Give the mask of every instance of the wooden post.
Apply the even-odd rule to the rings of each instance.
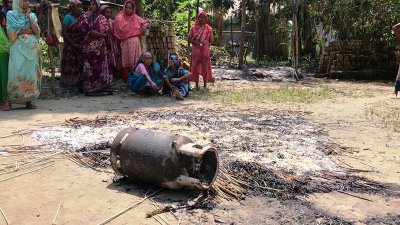
[[[233,19],[231,14],[230,19],[230,29],[231,27],[230,33],[231,39],[230,43],[231,45],[232,53],[235,53],[235,51],[233,43]],[[231,65],[231,61],[232,57],[230,57],[229,65],[230,63]]]
[[[294,79],[299,80],[299,74],[298,69],[299,57],[298,38],[298,25],[297,21],[298,7],[298,1],[296,0],[294,0],[294,4],[293,21],[292,37],[293,46],[293,50],[292,54],[293,56],[294,74]]]
[[[239,68],[242,68],[244,60],[243,58],[244,54],[245,35],[246,15],[246,0],[242,0],[242,5],[241,12],[242,16],[241,27],[240,46],[239,47]]]
[[[259,34],[260,30],[259,17],[259,12],[257,9],[257,14],[255,18],[256,30],[255,34],[256,42],[256,65],[259,66],[260,62],[260,57],[261,53],[260,48],[260,41]]]
[[[199,13],[200,1],[200,0],[197,0],[196,9],[196,19]]]
[[[51,81],[52,85],[51,90],[52,88],[52,94],[55,95],[56,93],[56,89],[55,74],[55,70],[53,54],[53,50],[52,46],[48,45],[48,54],[50,63],[51,75]],[[45,8],[46,12],[45,14],[47,18],[47,34],[50,34],[51,32],[50,26],[51,10],[51,3],[47,2],[46,3]]]
[[[52,92],[55,96],[56,93],[56,89],[55,76],[55,69],[53,55],[53,48],[52,46],[48,46],[48,53],[50,64],[51,74],[52,88]]]
[[[187,23],[188,35],[191,27],[191,9],[189,9],[188,12],[188,19]],[[189,39],[188,37],[187,44],[187,56],[189,60],[191,57],[191,52]]]

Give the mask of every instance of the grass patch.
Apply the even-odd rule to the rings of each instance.
[[[400,132],[400,108],[385,108],[380,110],[373,108],[367,108],[365,111],[365,115],[366,119],[372,122],[377,125],[379,125],[386,128],[389,127],[393,128],[395,132]]]
[[[220,102],[225,103],[257,103],[269,101],[278,102],[287,102],[308,103],[312,103],[322,99],[330,98],[334,96],[334,93],[330,91],[329,85],[323,85],[316,88],[300,87],[287,86],[276,88],[236,88],[221,90],[217,86],[216,90],[206,90],[202,89],[198,91],[191,92],[191,98],[195,100],[207,100]]]

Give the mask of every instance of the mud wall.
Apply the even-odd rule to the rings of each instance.
[[[400,60],[400,55],[395,53],[400,51],[400,42],[394,46],[388,46],[383,43],[381,44],[373,44],[358,40],[353,40],[349,41],[339,41],[331,42],[321,57],[319,63],[319,73],[326,73],[333,77],[351,79],[392,79],[396,70]]]

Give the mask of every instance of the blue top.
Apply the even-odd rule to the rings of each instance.
[[[63,25],[64,24],[68,26],[72,25],[75,21],[76,20],[74,16],[70,13],[69,13],[64,17],[63,21]]]

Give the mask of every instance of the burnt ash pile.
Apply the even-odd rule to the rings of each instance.
[[[395,185],[383,184],[358,176],[354,175],[350,172],[343,174],[337,174],[325,171],[314,174],[299,176],[293,174],[285,173],[281,171],[266,168],[256,163],[243,162],[239,161],[229,162],[229,163],[226,167],[230,174],[235,174],[236,178],[246,182],[248,189],[250,195],[272,197],[284,200],[285,199],[290,199],[313,193],[327,193],[333,191],[359,193],[379,194],[385,196],[400,196],[400,187]]]
[[[252,195],[276,197],[280,199],[286,199],[317,192],[345,191],[363,193],[372,193],[386,195],[398,195],[400,188],[372,181],[356,176],[351,172],[359,172],[338,165],[332,155],[347,150],[329,139],[321,125],[308,121],[302,113],[289,111],[256,111],[252,109],[243,109],[236,111],[227,111],[216,109],[199,109],[193,110],[187,109],[183,111],[161,110],[155,112],[137,112],[132,115],[121,117],[113,116],[98,117],[93,120],[75,118],[66,120],[64,127],[59,128],[55,127],[38,130],[34,135],[39,141],[54,148],[70,149],[72,158],[83,165],[96,169],[109,169],[109,148],[117,133],[128,126],[180,134],[189,137],[196,143],[203,145],[211,143],[219,149],[225,175],[225,180],[220,177],[218,185],[222,189],[227,189],[223,182],[236,181]],[[227,198],[242,198],[242,188],[237,191]]]
[[[326,136],[322,126],[310,122],[297,112],[283,111],[263,111],[259,112],[245,111],[197,110],[194,112],[165,112],[149,113],[146,117],[147,120],[158,121],[167,121],[174,126],[187,127],[191,127],[194,129],[187,129],[188,136],[199,142],[206,140],[211,141],[214,146],[218,147],[221,152],[224,159],[239,159],[246,162],[256,162],[269,168],[273,168],[302,175],[306,173],[325,170],[341,172],[342,170],[331,157],[330,154],[340,151],[341,147],[333,142]]]
[[[373,218],[367,219],[364,223],[368,225],[382,224],[389,225],[396,225],[400,224],[400,214],[398,215],[389,214],[385,217],[381,218]]]
[[[111,143],[109,142],[103,142],[105,143],[96,144],[92,146],[89,146],[81,148],[77,150],[76,149],[76,153],[90,160],[85,162],[91,166],[89,167],[100,168],[104,168],[102,169],[109,168],[110,166],[110,155]],[[79,160],[83,160],[85,159],[81,159]]]

